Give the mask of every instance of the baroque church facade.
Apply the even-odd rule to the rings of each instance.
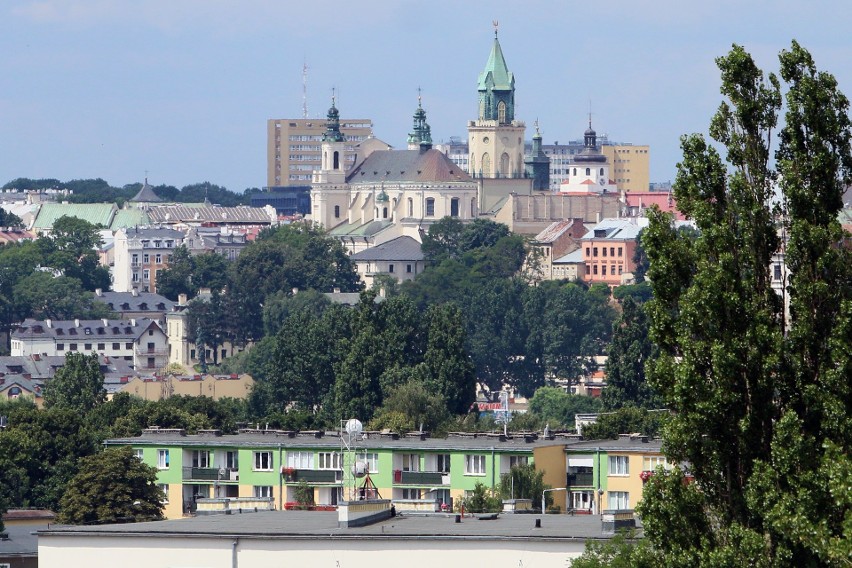
[[[452,162],[446,154],[432,147],[431,131],[419,97],[406,150],[396,150],[374,138],[369,138],[357,146],[354,164],[347,169],[346,143],[340,128],[339,112],[333,98],[321,144],[321,168],[313,172],[311,195],[312,219],[342,241],[351,253],[356,253],[405,236],[420,242],[431,224],[447,216],[470,222],[508,196],[549,190],[549,159],[542,150],[541,135],[536,127],[531,155],[524,156],[525,123],[515,119],[515,78],[507,65],[495,30],[494,42],[485,68],[478,78],[478,119],[468,122],[470,166],[467,171]]]

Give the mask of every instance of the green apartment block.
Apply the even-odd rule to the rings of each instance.
[[[561,442],[541,439],[535,434],[508,436],[497,434],[452,434],[446,438],[434,438],[422,433],[406,434],[367,432],[347,445],[337,431],[296,432],[269,430],[241,430],[237,435],[222,435],[216,431],[205,431],[190,436],[179,430],[151,428],[138,437],[107,440],[109,446],[131,446],[145,463],[159,468],[158,482],[167,496],[165,515],[171,519],[194,512],[198,498],[269,499],[279,510],[295,502],[295,490],[303,480],[313,489],[315,504],[333,506],[345,498],[353,484],[363,485],[363,478],[355,482],[351,474],[353,461],[363,463],[380,497],[393,500],[398,508],[448,509],[479,481],[490,488],[499,485],[500,476],[516,464],[533,463],[533,451],[537,446]]]

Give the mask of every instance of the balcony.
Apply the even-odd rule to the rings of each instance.
[[[238,480],[237,469],[219,468],[182,467],[182,479],[185,481],[210,481],[229,482]]]
[[[394,470],[394,476],[393,481],[395,485],[411,485],[430,486],[449,485],[449,474],[441,472],[417,471],[408,471]]]
[[[165,347],[161,348],[150,348],[139,346],[134,347],[134,353],[138,356],[150,356],[148,357],[167,356],[168,354],[168,348]]]
[[[339,470],[292,469],[286,468],[284,472],[286,483],[297,483],[303,481],[307,483],[326,483],[330,484],[339,483],[342,478],[342,472]]]
[[[594,476],[592,472],[583,472],[579,473],[567,473],[567,486],[594,486]]]

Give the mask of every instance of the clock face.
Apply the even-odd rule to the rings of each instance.
[[[490,138],[488,136],[484,136],[486,137],[483,137],[483,143],[488,144],[490,142]]]

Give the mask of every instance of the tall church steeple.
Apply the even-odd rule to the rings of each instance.
[[[346,165],[345,154],[345,138],[340,129],[339,113],[336,107],[334,94],[332,96],[332,104],[328,111],[325,134],[323,134],[321,147],[322,153],[320,170],[314,172],[314,183],[344,183]]]
[[[514,119],[514,78],[513,73],[509,71],[497,35],[497,26],[495,21],[494,40],[490,54],[484,70],[480,74],[478,80],[479,104],[479,120],[494,120],[501,124],[510,124]]]
[[[335,96],[333,93],[332,98],[332,104],[328,111],[326,126],[326,132],[323,134],[322,141],[336,142],[340,142],[344,141],[344,137],[340,130],[339,113],[335,103]]]
[[[536,119],[535,126],[536,131],[532,139],[532,150],[530,155],[524,158],[525,169],[527,176],[533,179],[533,190],[541,191],[545,191],[549,189],[550,166],[550,158],[544,153],[542,145],[542,137],[539,129],[538,122]]]
[[[432,148],[431,129],[426,120],[426,113],[422,106],[422,99],[418,88],[418,107],[413,117],[414,121],[413,126],[413,131],[408,135],[408,150],[427,149]]]

